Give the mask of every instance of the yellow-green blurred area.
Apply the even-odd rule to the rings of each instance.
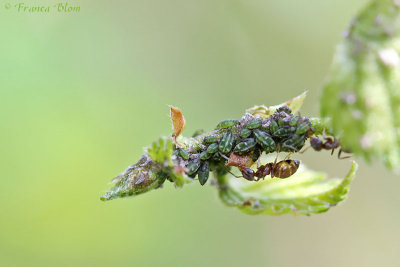
[[[341,39],[341,34],[353,17],[368,1],[362,0],[310,0],[270,1],[248,0],[156,1],[75,1],[69,3],[81,6],[81,12],[73,14],[39,14],[21,13],[3,8],[7,2],[15,4],[14,0],[0,2],[0,163],[1,169],[0,192],[0,266],[399,266],[398,253],[400,249],[399,177],[389,173],[379,164],[362,162],[347,201],[325,213],[311,216],[250,216],[223,205],[217,197],[217,190],[209,183],[202,188],[197,182],[176,190],[169,182],[162,188],[134,198],[101,202],[98,197],[107,189],[112,178],[139,159],[145,147],[160,136],[172,134],[167,104],[178,106],[183,110],[187,123],[184,135],[190,136],[198,127],[210,131],[223,118],[240,118],[245,109],[256,104],[275,105],[308,90],[308,95],[301,115],[319,116],[320,88],[331,62],[335,46]],[[328,172],[332,176],[343,177],[352,164],[347,160],[339,160],[328,152],[309,151],[303,155],[294,155],[312,168]],[[36,0],[40,4],[54,3],[48,0]]]

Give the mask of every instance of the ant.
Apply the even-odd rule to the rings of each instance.
[[[343,152],[350,153],[350,151],[342,148],[339,140],[335,138],[325,136],[325,130],[323,133],[323,140],[317,137],[310,137],[310,144],[312,148],[316,151],[321,151],[322,149],[327,150],[331,150],[331,155],[333,155],[335,149],[340,148],[338,154],[338,159],[344,159],[352,157],[350,156],[341,157],[341,153]],[[306,150],[302,151],[305,152]]]
[[[244,164],[242,163],[247,161],[246,156],[238,156],[232,153],[230,158],[228,158],[223,155],[228,161],[227,165],[238,167],[242,174],[241,178],[242,177],[250,181],[259,181],[260,179],[264,179],[267,175],[271,175],[271,178],[277,177],[278,178],[286,178],[292,175],[298,170],[300,163],[298,160],[291,159],[287,159],[277,162],[277,158],[276,156],[275,161],[258,167],[256,172]],[[237,176],[232,173],[231,174],[238,178],[241,176]]]

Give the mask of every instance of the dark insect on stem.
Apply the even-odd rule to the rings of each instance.
[[[244,178],[250,181],[257,181],[261,179],[264,179],[267,175],[271,175],[271,178],[277,177],[278,178],[287,178],[291,176],[296,173],[299,167],[300,163],[298,160],[290,159],[286,159],[278,162],[276,157],[275,161],[258,167],[256,171],[246,166],[239,162],[229,164],[236,166],[241,172],[242,176],[237,176],[230,172],[233,175],[238,178]]]
[[[310,144],[312,148],[316,151],[321,151],[322,149],[327,150],[331,150],[331,154],[332,156],[335,150],[335,149],[339,148],[338,157],[340,159],[344,159],[352,157],[350,156],[346,156],[342,157],[341,154],[342,152],[351,153],[349,152],[351,151],[342,149],[341,146],[340,142],[338,139],[330,137],[325,137],[327,136],[323,135],[323,140],[317,137],[311,137],[310,140]]]

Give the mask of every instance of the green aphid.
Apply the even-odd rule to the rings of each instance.
[[[196,159],[197,160],[190,161],[188,165],[187,166],[188,171],[187,172],[188,175],[191,176],[195,175],[199,168],[201,163],[200,160]]]
[[[206,144],[210,144],[214,143],[218,141],[218,137],[213,135],[208,136],[204,137],[203,142]]]
[[[172,154],[172,155],[177,156],[180,154],[180,150],[179,149],[175,149]]]
[[[280,138],[282,138],[287,137],[291,135],[291,129],[289,128],[292,128],[288,126],[284,126],[282,127],[281,127],[276,131],[273,133],[273,136]]]
[[[219,153],[215,153],[212,157],[213,160],[218,162],[218,160],[219,162],[222,158]]]
[[[254,133],[256,138],[257,144],[258,142],[267,153],[268,153],[272,152],[276,150],[276,144],[274,140],[268,135],[264,132],[259,130],[255,130]]]
[[[206,149],[205,151],[201,152],[200,155],[200,159],[203,160],[207,160],[213,155],[209,153],[208,153]]]
[[[278,126],[281,126],[279,127],[286,125],[286,122],[282,119],[284,118],[279,118],[278,121]]]
[[[243,139],[241,142],[236,145],[233,151],[235,154],[242,155],[246,154],[254,150],[254,149],[256,145],[256,141],[252,138],[246,138],[248,139]]]
[[[245,128],[241,130],[240,135],[242,138],[248,138],[252,133],[252,131],[246,128]]]
[[[193,138],[198,136],[206,132],[205,131],[204,129],[199,129],[195,131],[192,136]]]
[[[310,130],[311,126],[311,123],[309,121],[305,121],[298,125],[296,132],[297,135],[301,135],[305,133]]]
[[[242,138],[240,136],[236,136],[235,138],[234,136],[234,143],[236,144],[242,141]]]
[[[212,144],[208,147],[206,151],[207,151],[207,153],[211,155],[215,153],[216,151],[217,153],[218,147],[218,143],[214,143]]]
[[[219,123],[216,128],[219,129],[225,129],[230,128],[235,125],[239,123],[239,121],[235,119],[226,119],[228,120],[224,120]]]
[[[188,160],[190,156],[188,152],[184,149],[180,149],[179,152],[180,155],[183,159]]]
[[[300,119],[300,116],[295,116],[290,120],[289,125],[292,126],[297,126],[298,123]]]
[[[204,185],[207,181],[209,177],[210,167],[209,168],[209,164],[207,161],[203,163],[198,171],[198,178],[201,185]]]
[[[219,151],[223,153],[223,154],[227,154],[232,150],[233,146],[233,136],[231,132],[229,132],[224,134],[219,144]]]
[[[256,129],[260,127],[262,125],[262,121],[260,120],[254,120],[252,121],[247,124],[247,128],[250,129]]]
[[[261,155],[261,151],[259,147],[257,146],[256,146],[253,152],[252,157],[252,161],[255,162],[258,160]]]
[[[288,139],[283,142],[281,146],[281,151],[284,152],[294,152],[298,151],[304,146],[305,140],[306,139],[304,135],[300,135],[294,134]]]
[[[204,147],[199,145],[199,143],[195,142],[193,145],[194,150],[197,152],[199,152],[203,151]]]
[[[272,134],[277,131],[279,127],[276,121],[275,120],[271,120],[271,122],[269,128],[271,134]]]

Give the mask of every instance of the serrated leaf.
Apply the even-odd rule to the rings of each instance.
[[[156,162],[162,165],[163,171],[174,184],[178,187],[182,187],[186,183],[192,182],[192,180],[184,174],[184,169],[176,165],[172,158],[173,148],[173,144],[171,138],[161,137],[156,141],[146,150],[151,159]]]
[[[304,92],[298,96],[278,105],[266,107],[265,105],[255,106],[246,110],[246,113],[249,113],[253,115],[259,115],[263,117],[268,117],[272,114],[279,108],[283,106],[287,106],[291,109],[293,114],[296,114],[300,109],[303,104],[304,101],[307,94],[307,92]]]
[[[219,195],[222,201],[227,205],[236,207],[243,212],[249,214],[258,214],[279,215],[288,213],[309,215],[313,213],[321,213],[336,205],[347,197],[350,183],[354,177],[357,169],[357,165],[354,161],[350,170],[344,179],[327,179],[326,174],[309,170],[302,164],[296,174],[286,179],[273,178],[257,182],[250,182],[243,179],[238,179],[231,176],[222,176],[218,177],[219,187]]]
[[[146,150],[147,153],[152,160],[161,164],[166,164],[171,165],[172,156],[173,150],[173,146],[172,141],[170,138],[162,137],[156,141],[152,143],[152,145],[148,148]]]
[[[341,136],[341,141],[343,146],[351,149],[354,154],[362,155],[365,159],[376,158],[382,159],[388,168],[400,172],[400,60],[399,56],[400,48],[400,9],[398,1],[386,0],[374,1],[354,20],[343,41],[338,47],[333,62],[331,71],[324,88],[321,104],[321,112],[322,116],[331,118],[331,125],[334,133]]]

